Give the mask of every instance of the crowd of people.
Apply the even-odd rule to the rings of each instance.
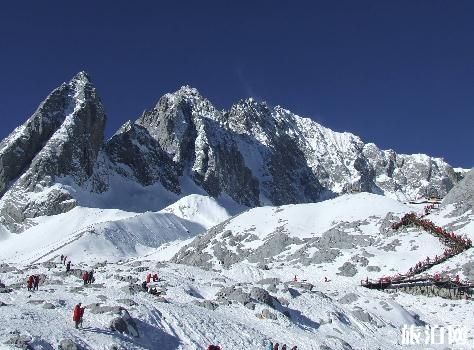
[[[471,239],[457,235],[453,232],[449,232],[442,228],[436,225],[428,219],[419,218],[415,213],[407,213],[400,221],[391,225],[392,229],[396,230],[403,226],[414,225],[420,226],[425,230],[430,232],[436,235],[449,245],[449,248],[445,249],[442,255],[431,258],[428,256],[423,260],[416,263],[414,267],[410,267],[409,271],[405,275],[398,274],[394,276],[384,276],[380,278],[377,283],[381,285],[388,284],[392,282],[401,281],[418,274],[430,268],[434,265],[438,264],[458,254],[471,247],[472,243]],[[425,216],[428,215],[435,207],[434,205],[429,205],[424,208]],[[455,284],[461,284],[458,274],[453,281]],[[440,281],[440,277],[435,275],[431,278],[436,281]],[[370,284],[368,277],[365,282],[366,286]]]
[[[392,224],[391,228],[395,230],[403,226],[414,225],[420,226],[424,229],[444,239],[448,242],[451,242],[453,246],[459,246],[459,248],[467,249],[472,246],[472,240],[455,234],[454,232],[449,232],[442,228],[436,225],[428,219],[418,218],[415,213],[406,213],[399,222]]]
[[[85,271],[82,276],[82,279],[84,283],[84,285],[92,284],[93,283],[95,279],[94,278],[94,271],[92,270],[90,271]]]
[[[156,288],[151,282],[159,282],[160,280],[157,273],[148,273],[145,279],[142,283],[142,288],[147,292],[151,294],[160,295]],[[83,327],[83,322],[85,307],[83,307],[81,302],[80,302],[74,306],[72,318],[76,329]],[[31,275],[27,280],[27,285],[28,291],[33,291],[38,290],[38,286],[40,281],[40,276],[36,275]],[[294,346],[290,349],[285,343],[280,347],[279,343],[272,344],[271,340],[268,344],[267,349],[271,350],[297,350],[297,346]],[[82,279],[85,285],[94,283],[94,270],[86,271],[82,274]],[[67,260],[67,256],[61,255],[61,263],[66,266],[66,271],[70,272],[71,260]],[[209,345],[206,350],[221,350],[220,345]],[[295,276],[293,281],[298,281],[297,276]]]
[[[281,348],[278,346],[280,346],[279,343],[276,343],[274,344],[270,341],[268,344],[267,348],[268,350],[297,350],[297,346],[296,345],[289,349],[286,344],[283,344]]]
[[[37,291],[39,288],[40,277],[37,275],[32,275],[28,277],[27,282],[27,287],[28,291]]]

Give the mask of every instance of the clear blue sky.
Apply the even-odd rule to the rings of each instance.
[[[163,94],[188,84],[196,88],[219,108],[228,108],[239,99],[251,96],[281,105],[300,115],[307,116],[335,130],[353,132],[366,141],[404,153],[423,153],[443,157],[454,166],[473,167],[474,141],[474,1],[419,0],[399,1],[224,1],[97,1],[18,1],[3,2],[0,11],[0,138],[4,137],[15,127],[27,119],[51,90],[81,70],[89,72],[104,102],[109,120],[107,130],[108,136],[128,119],[136,119],[144,109],[152,107]]]

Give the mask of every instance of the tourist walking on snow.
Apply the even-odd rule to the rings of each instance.
[[[63,263],[63,265],[66,265],[67,256],[64,256]]]
[[[93,270],[91,270],[88,275],[88,284],[92,284],[94,280],[93,275]]]
[[[28,280],[27,281],[27,285],[28,291],[32,291],[34,279],[33,280],[33,276],[29,276]]]
[[[75,323],[75,328],[77,329],[79,326],[80,325],[82,329],[82,323],[83,319],[84,311],[85,308],[81,307],[81,303],[79,303],[75,306],[73,314],[73,320]]]
[[[70,270],[71,265],[71,261],[68,261],[66,265],[66,272],[69,272]]]
[[[39,277],[40,276],[36,275],[34,276],[33,277],[33,291],[38,290],[39,282]]]
[[[89,278],[89,273],[86,271],[85,271],[82,277],[84,285],[84,286],[88,284]]]

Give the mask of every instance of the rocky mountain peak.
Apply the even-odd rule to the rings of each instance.
[[[127,121],[104,145],[103,137],[106,118],[103,105],[87,73],[81,72],[51,93],[27,122],[16,130],[0,144],[0,210],[0,218],[11,230],[20,230],[20,226],[30,218],[67,211],[76,205],[78,198],[88,198],[88,193],[120,192],[126,182],[130,193],[138,193],[135,197],[167,197],[174,198],[192,193],[205,193],[214,197],[228,196],[238,203],[251,207],[255,206],[315,202],[347,192],[364,191],[388,195],[403,200],[429,195],[445,195],[459,179],[453,169],[442,160],[424,155],[400,155],[391,150],[385,151],[349,133],[334,132],[310,119],[298,116],[279,106],[273,107],[266,103],[250,98],[235,103],[229,111],[219,111],[195,88],[185,86],[160,98],[155,107],[143,113],[135,122]],[[79,188],[82,194],[74,197]],[[128,209],[126,202],[120,209]]]
[[[80,72],[75,77],[52,92],[27,121],[7,138],[0,151],[0,192],[3,196],[0,206],[0,215],[4,224],[9,225],[13,231],[17,230],[16,223],[25,221],[25,219],[43,215],[50,215],[66,211],[75,206],[75,202],[69,192],[62,187],[54,187],[61,179],[79,185],[85,184],[92,175],[98,154],[102,147],[106,118],[101,100],[86,73]]]

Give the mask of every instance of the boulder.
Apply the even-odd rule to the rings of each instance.
[[[138,304],[133,300],[131,299],[118,299],[117,302],[121,304],[123,304],[129,306],[134,306]]]
[[[59,350],[79,350],[79,348],[72,340],[68,339],[62,339],[59,345]]]
[[[109,327],[112,331],[116,331],[130,335],[134,337],[139,337],[139,333],[138,328],[135,321],[131,316],[126,309],[121,309],[120,316],[115,318],[110,321]]]
[[[12,336],[5,344],[18,348],[23,349],[33,349],[29,343],[32,341],[32,337],[27,335],[22,335],[17,332],[17,333]]]
[[[251,298],[257,301],[273,307],[273,298],[265,289],[257,287],[253,287],[251,290],[250,295]]]
[[[336,273],[339,275],[347,277],[352,277],[356,275],[357,271],[355,265],[349,262],[345,262],[339,269],[340,272]]]
[[[272,313],[269,309],[263,309],[260,315],[262,316],[260,317],[267,319],[276,320],[277,318],[276,314]]]
[[[121,290],[129,294],[134,295],[144,290],[142,288],[140,285],[134,284],[129,284],[129,285],[122,287]]]
[[[353,293],[348,293],[338,300],[339,303],[344,304],[349,304],[353,302],[358,300],[359,296]]]
[[[45,309],[54,309],[56,308],[54,304],[47,302],[45,303],[44,303],[42,307]]]
[[[218,305],[218,304],[212,301],[208,300],[198,301],[200,300],[194,300],[193,303],[197,305],[208,309],[213,311],[213,310],[217,309]]]

